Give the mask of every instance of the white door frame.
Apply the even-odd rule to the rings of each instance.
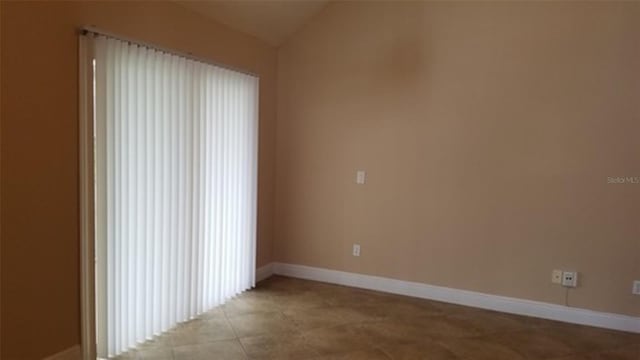
[[[80,254],[81,284],[80,288],[81,318],[81,352],[83,360],[96,360],[95,291],[95,230],[94,171],[93,123],[93,70],[92,66],[93,52],[86,35],[79,33],[79,56],[78,60],[79,70],[79,190]]]

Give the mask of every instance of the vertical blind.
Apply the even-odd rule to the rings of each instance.
[[[94,86],[95,140],[97,319],[98,357],[113,356],[217,305],[255,284],[255,258],[257,175],[258,81],[256,77],[101,35],[91,36],[94,52]]]

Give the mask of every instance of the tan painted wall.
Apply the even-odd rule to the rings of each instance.
[[[106,30],[250,70],[260,74],[260,162],[258,266],[271,262],[272,216],[274,180],[274,163],[276,51],[255,39],[230,30],[175,4],[151,2],[71,3],[35,3],[3,1],[1,22],[2,82],[1,114],[2,118],[2,200],[2,309],[2,359],[34,359],[58,352],[80,342],[78,183],[77,40],[76,27],[91,24]]]
[[[570,306],[640,316],[640,297],[631,295],[632,280],[640,278],[640,184],[607,184],[608,176],[640,176],[640,3],[476,2],[390,3],[358,2],[332,4],[279,50],[275,254],[278,261],[349,271],[560,304],[564,303],[564,289],[549,283],[552,268],[579,270],[581,286],[569,293]],[[355,186],[355,169],[367,170],[367,185]],[[352,243],[362,244],[361,258],[350,256]]]

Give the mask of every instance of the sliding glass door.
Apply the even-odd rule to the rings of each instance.
[[[255,265],[258,104],[258,81],[256,77],[101,35],[89,34],[94,61],[94,113],[96,277],[96,305],[98,357],[113,356],[217,305],[255,284]]]

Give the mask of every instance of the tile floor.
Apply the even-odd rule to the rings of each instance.
[[[375,360],[379,359],[484,360],[552,359],[557,360],[640,360],[640,335],[561,323],[482,310],[425,300],[296,279],[275,276],[258,284],[256,288],[203,315],[199,318],[180,325],[163,335],[117,358],[124,359],[294,359]]]

